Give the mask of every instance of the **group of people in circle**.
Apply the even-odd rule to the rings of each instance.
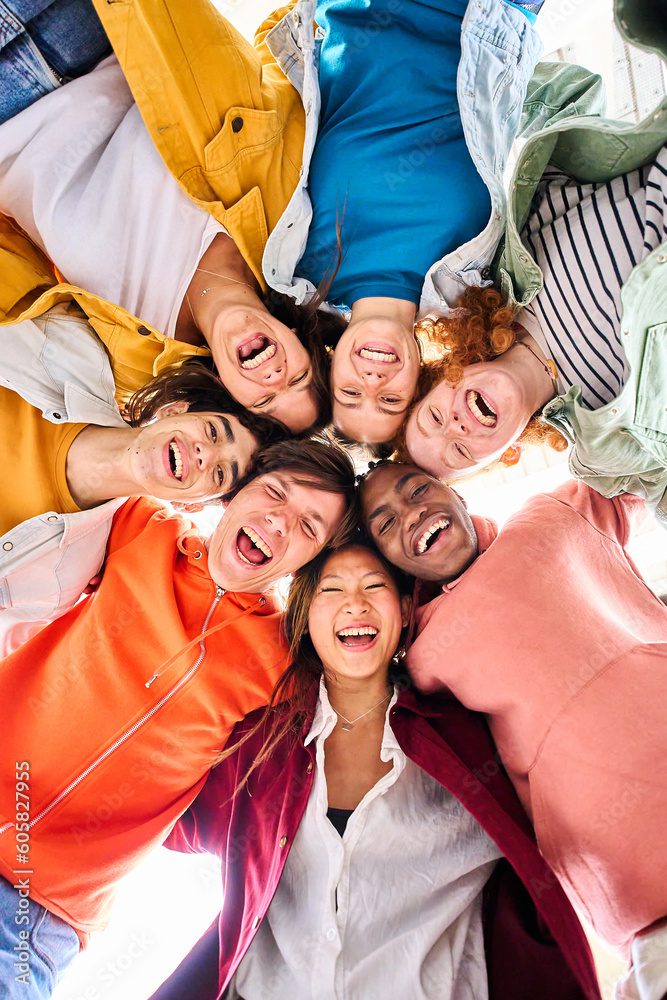
[[[616,1000],[663,1000],[667,993],[667,880],[660,835],[667,810],[667,608],[645,583],[626,550],[634,524],[648,509],[667,526],[667,98],[636,125],[605,118],[601,78],[576,64],[539,62],[538,3],[495,0],[295,0],[261,23],[251,44],[206,0],[3,0],[8,39],[0,48],[0,402],[8,475],[0,504],[0,692],[3,706],[0,829],[0,979],[7,998],[49,998],[73,958],[107,922],[117,882],[157,845],[222,857],[222,913],[154,1000],[406,997],[422,1000],[591,1000],[601,992],[580,916],[629,961]],[[495,463],[517,464],[524,446],[569,449],[571,481],[533,499],[502,528],[468,510],[456,482]],[[618,27],[631,42],[664,56],[664,16],[646,0],[617,0]],[[208,537],[189,515],[205,508],[220,515]],[[17,883],[17,854],[30,860],[25,879]],[[284,607],[274,586],[291,576]],[[20,889],[26,920],[14,921]]]

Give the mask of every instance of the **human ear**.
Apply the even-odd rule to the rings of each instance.
[[[409,624],[412,607],[412,598],[408,595],[401,596],[401,614],[402,628],[406,628]]]
[[[168,417],[177,416],[186,413],[189,409],[189,403],[185,400],[177,400],[164,405],[157,410],[155,415],[156,419],[162,419]]]

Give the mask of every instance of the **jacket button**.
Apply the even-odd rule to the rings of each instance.
[[[54,419],[60,420],[62,418],[60,413],[58,412],[54,412],[53,415]]]
[[[9,551],[13,549],[13,543],[12,543],[8,541],[3,544],[3,548],[5,551]]]
[[[260,918],[259,916],[255,916],[252,922],[252,928],[254,931],[258,927],[260,922]]]
[[[137,332],[142,336],[149,336],[150,334],[150,330],[144,325],[142,325],[138,327]]]
[[[309,762],[306,769],[308,774],[312,773],[313,769],[313,763],[314,762],[310,761]]]
[[[231,124],[232,130],[235,134],[242,130],[244,122],[242,117],[238,116],[232,120]]]
[[[279,843],[281,848],[283,848],[287,845],[288,839],[286,836],[282,836],[280,839]]]

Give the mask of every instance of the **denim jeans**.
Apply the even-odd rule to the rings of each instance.
[[[45,1000],[50,997],[64,971],[80,950],[79,938],[71,926],[36,902],[23,894],[5,879],[0,877],[0,996],[5,1000]],[[17,875],[15,886],[23,876]]]
[[[70,79],[85,73],[110,51],[108,40],[90,0],[0,0],[0,123],[10,118],[44,95]]]

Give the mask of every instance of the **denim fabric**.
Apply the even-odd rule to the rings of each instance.
[[[79,938],[71,926],[30,898],[23,895],[5,879],[0,878],[0,980],[3,1000],[46,1000],[52,993],[66,968],[78,953],[80,948]],[[17,876],[17,885],[21,879],[30,876]]]
[[[0,123],[16,114],[69,79],[82,75],[94,66],[111,48],[90,0],[0,0]]]

